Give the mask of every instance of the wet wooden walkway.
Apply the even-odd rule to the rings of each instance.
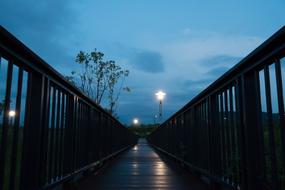
[[[141,139],[138,144],[131,149],[123,153],[104,168],[99,170],[99,172],[84,179],[77,184],[78,189],[83,190],[121,190],[138,189],[145,190],[149,189],[176,190],[202,190],[207,189],[205,185],[200,183],[199,179],[196,179],[183,169],[181,169],[179,165],[170,160],[166,161],[150,147],[144,139]]]

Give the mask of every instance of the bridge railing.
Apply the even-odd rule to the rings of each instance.
[[[8,32],[0,26],[0,189],[5,190],[28,190],[45,189],[69,179],[75,175],[85,170],[93,168],[100,164],[105,160],[128,147],[136,142],[136,137],[130,132],[119,122],[76,88],[64,79],[64,77],[58,73]]]
[[[237,189],[245,189],[249,190],[258,189],[285,189],[285,125],[284,116],[285,70],[285,26],[265,42],[193,99],[186,105],[161,125],[149,136],[148,140],[151,144],[173,157],[181,161],[193,170],[208,178],[214,183]]]

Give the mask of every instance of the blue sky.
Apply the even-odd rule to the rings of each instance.
[[[73,59],[79,50],[91,51],[95,48],[105,53],[107,59],[113,59],[122,67],[130,70],[130,75],[125,83],[133,90],[128,94],[122,94],[119,105],[118,112],[120,119],[123,123],[130,123],[134,117],[138,117],[143,123],[153,122],[153,117],[158,111],[158,103],[154,95],[157,90],[162,89],[167,93],[163,106],[163,116],[165,120],[180,108],[203,89],[250,52],[285,24],[285,16],[284,11],[285,1],[273,0],[233,1],[229,0],[211,1],[175,0],[83,0],[79,1],[73,0],[48,0],[44,1],[28,0],[0,0],[0,24],[5,27],[45,60],[63,74],[68,74],[77,67]]]

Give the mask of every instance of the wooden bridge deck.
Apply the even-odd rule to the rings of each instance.
[[[120,190],[139,189],[144,190],[148,189],[179,190],[200,190],[207,189],[206,185],[200,183],[200,181],[181,168],[178,164],[174,164],[172,161],[164,159],[148,145],[145,140],[140,140],[138,144],[118,157],[104,168],[95,174],[88,177],[78,183],[77,188],[81,190],[106,190],[113,189]]]

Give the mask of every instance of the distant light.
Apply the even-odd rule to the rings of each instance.
[[[11,117],[15,117],[16,113],[14,110],[10,110],[8,114],[10,118]]]
[[[157,97],[157,99],[161,101],[162,100],[163,100],[166,94],[166,93],[163,92],[163,91],[159,91],[155,94]]]
[[[136,125],[139,123],[139,120],[136,118],[133,119],[133,124]]]

